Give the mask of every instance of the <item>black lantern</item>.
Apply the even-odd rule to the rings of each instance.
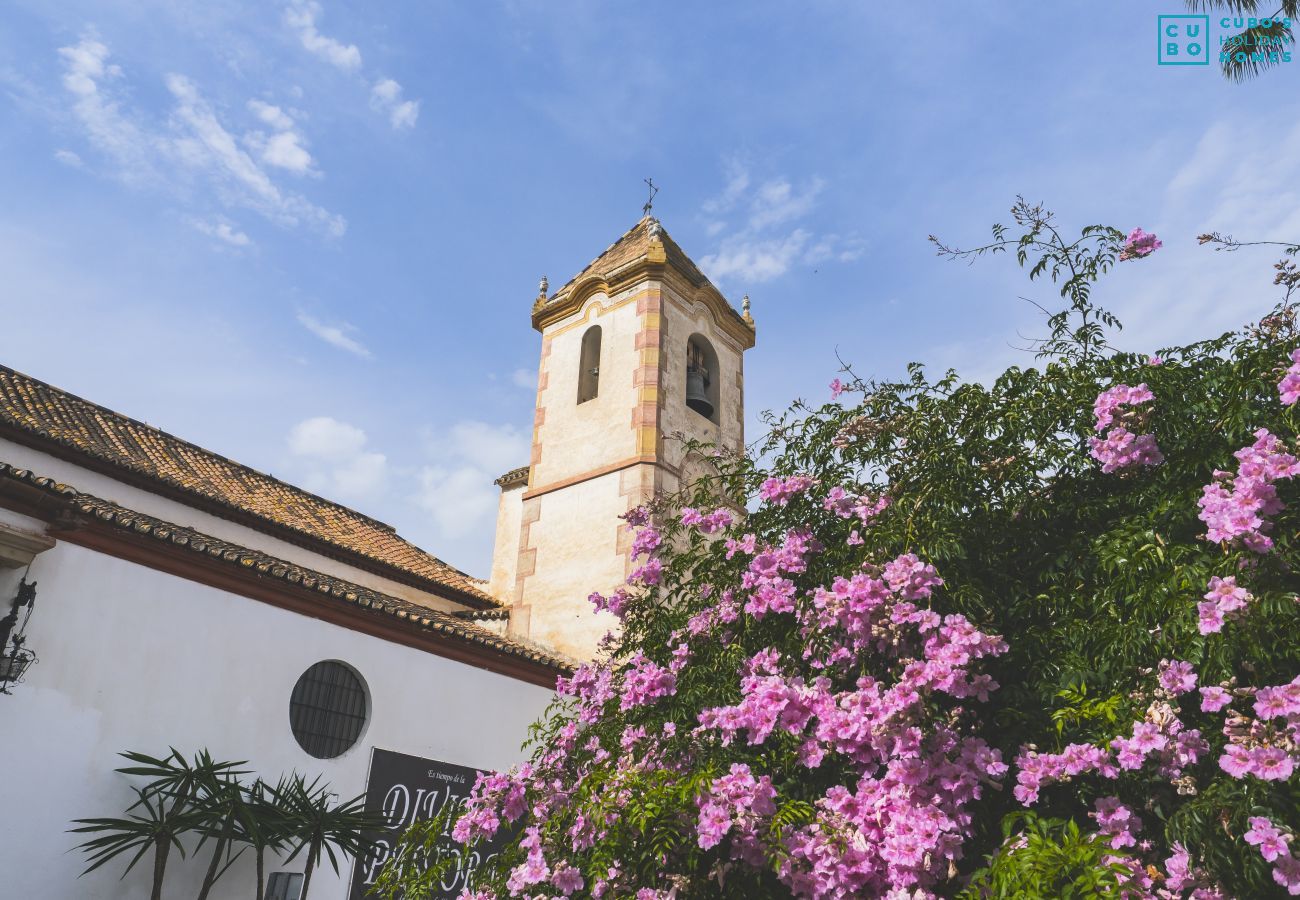
[[[25,631],[34,606],[36,594],[36,582],[28,583],[24,577],[20,583],[9,614],[0,620],[0,694],[10,694],[9,686],[21,682],[28,668],[38,660],[35,653],[24,646],[26,640]],[[26,611],[20,628],[15,632],[20,613],[25,607]]]

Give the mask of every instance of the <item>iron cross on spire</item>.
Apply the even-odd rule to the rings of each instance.
[[[655,197],[659,191],[659,188],[653,184],[652,178],[647,178],[643,181],[648,185],[649,191],[649,196],[646,202],[643,206],[643,214],[648,215],[652,211],[653,203]]]

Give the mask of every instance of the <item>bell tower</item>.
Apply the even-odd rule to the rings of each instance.
[[[588,658],[615,620],[606,613],[595,613],[586,598],[593,590],[607,593],[622,584],[630,570],[628,530],[619,517],[660,491],[672,492],[691,480],[697,466],[674,435],[682,434],[738,452],[743,446],[743,353],[754,345],[755,331],[747,301],[739,314],[652,217],[647,215],[574,278],[548,297],[545,278],[532,309],[532,323],[542,336],[530,466],[503,475],[491,585],[493,595],[510,606],[510,632],[578,658]]]

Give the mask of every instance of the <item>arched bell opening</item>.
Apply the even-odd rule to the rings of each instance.
[[[593,325],[583,334],[581,346],[577,401],[580,404],[596,398],[599,390],[600,357],[602,330],[599,325]]]
[[[685,389],[686,405],[695,412],[715,423],[719,421],[720,396],[719,392],[720,378],[717,355],[711,343],[703,335],[695,334],[688,339]]]

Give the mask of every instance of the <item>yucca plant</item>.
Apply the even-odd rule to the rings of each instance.
[[[366,833],[383,825],[383,816],[364,811],[365,794],[336,803],[328,785],[322,784],[319,776],[308,782],[304,776],[294,773],[287,781],[271,791],[285,820],[284,825],[287,843],[293,847],[285,862],[291,861],[305,851],[304,878],[300,900],[306,900],[314,870],[320,863],[323,855],[328,858],[334,871],[339,872],[339,855],[357,857],[370,848],[372,841]]]
[[[116,769],[121,774],[150,779],[144,786],[134,788],[137,798],[122,817],[106,817],[74,820],[80,827],[69,829],[72,833],[95,835],[77,846],[87,855],[90,865],[83,871],[84,875],[127,853],[132,853],[122,878],[152,849],[154,857],[150,900],[160,900],[169,854],[174,849],[185,857],[181,836],[202,827],[206,816],[194,803],[205,789],[223,781],[236,779],[242,772],[237,768],[243,762],[218,762],[204,749],[190,761],[173,747],[168,756],[159,759],[133,750],[119,754],[134,764]]]

